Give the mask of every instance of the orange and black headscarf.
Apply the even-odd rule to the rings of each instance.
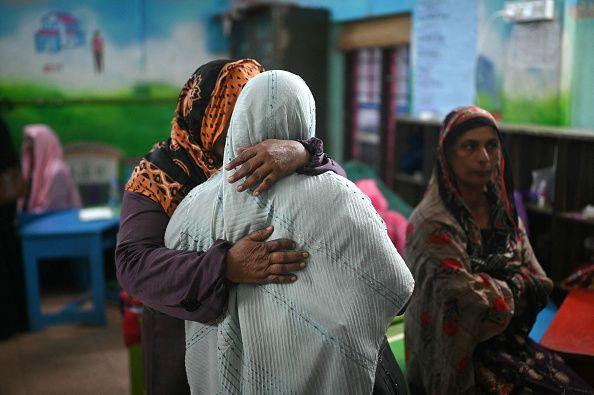
[[[128,191],[139,193],[160,204],[170,217],[181,201],[192,188],[200,184],[217,171],[220,165],[213,151],[214,145],[228,125],[238,96],[249,79],[262,72],[264,68],[256,61],[249,58],[237,61],[223,60],[212,61],[197,69],[183,87],[179,96],[173,120],[170,138],[166,141],[157,143],[135,168],[125,188]]]

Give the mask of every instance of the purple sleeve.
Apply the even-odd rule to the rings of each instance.
[[[308,175],[318,175],[330,171],[331,171],[346,178],[346,174],[343,168],[334,160],[324,153],[322,140],[315,137],[313,137],[307,140],[301,140],[300,142],[311,155],[311,159],[310,163],[298,171],[298,173]]]
[[[208,322],[218,317],[226,307],[229,283],[225,279],[225,260],[227,252],[231,245],[223,240],[218,240],[205,253],[171,250],[164,247],[164,235],[170,218],[157,203],[140,194],[126,191],[123,197],[120,228],[116,250],[116,264],[118,280],[125,290],[143,303],[161,312],[180,319],[202,322]]]

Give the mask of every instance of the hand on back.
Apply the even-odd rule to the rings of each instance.
[[[228,280],[234,283],[254,284],[273,283],[292,283],[298,279],[293,273],[306,267],[307,252],[297,250],[294,242],[287,239],[280,239],[265,241],[273,232],[273,226],[253,232],[241,239],[229,249],[226,259],[226,276]]]
[[[307,164],[310,159],[310,154],[301,143],[291,140],[283,140],[269,139],[250,147],[236,149],[239,155],[226,165],[225,169],[230,170],[239,168],[228,180],[231,184],[245,177],[245,181],[236,188],[241,192],[253,187],[254,189],[253,194],[256,196],[269,188],[280,179],[293,173]]]

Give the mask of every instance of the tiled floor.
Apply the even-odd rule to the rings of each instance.
[[[20,334],[0,343],[0,395],[26,395],[33,394],[56,395],[79,395],[94,394],[124,395],[129,393],[128,353],[122,339],[120,313],[115,305],[108,303],[108,326],[98,327],[78,325],[49,327],[39,332]]]

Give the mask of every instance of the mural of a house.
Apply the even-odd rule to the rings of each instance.
[[[85,44],[85,33],[81,28],[78,20],[66,12],[52,11],[47,13],[42,17],[41,26],[35,33],[35,48],[38,53],[46,52],[53,53],[66,49],[76,48]]]

